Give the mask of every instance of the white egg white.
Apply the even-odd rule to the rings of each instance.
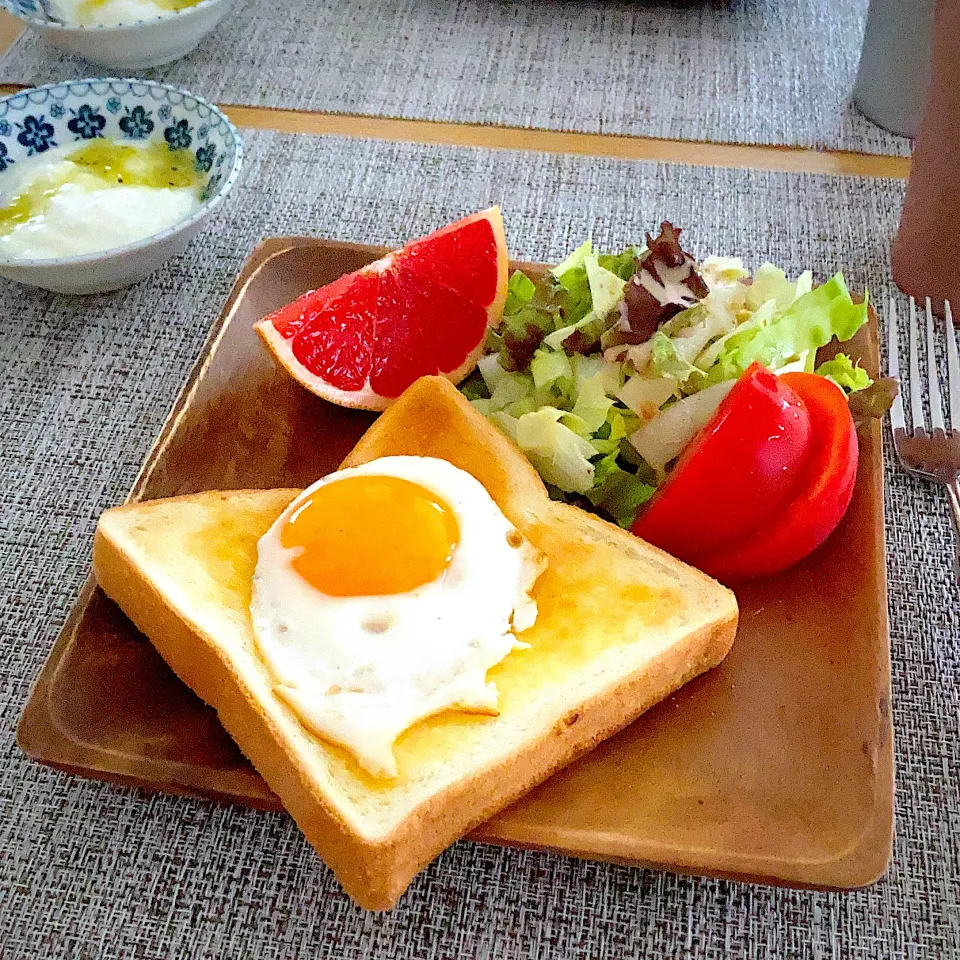
[[[385,778],[398,775],[392,747],[400,734],[418,720],[449,708],[496,714],[498,698],[495,684],[486,680],[488,670],[522,645],[513,634],[533,625],[538,611],[530,592],[545,567],[545,559],[513,526],[477,479],[449,463],[436,458],[388,457],[330,475],[301,493],[259,542],[251,605],[252,620],[261,655],[276,682],[275,690],[311,731],[348,749],[368,772]],[[317,487],[359,474],[399,477],[421,485],[444,500],[455,512],[459,529],[459,542],[445,575],[410,592],[383,596],[336,597],[320,593],[297,574],[290,563],[302,548],[285,549],[279,537],[288,518]]]

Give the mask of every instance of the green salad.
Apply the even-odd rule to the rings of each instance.
[[[517,443],[542,476],[553,496],[589,507],[628,528],[641,505],[651,497],[687,444],[710,420],[737,379],[755,362],[775,371],[802,370],[828,376],[849,394],[872,391],[872,379],[844,353],[817,367],[817,350],[835,338],[845,342],[868,320],[867,297],[855,304],[840,273],[816,286],[809,271],[794,280],[768,262],[751,274],[737,258],[711,257],[699,263],[679,246],[679,230],[665,221],[657,238],[646,237],[646,245],[613,255],[595,253],[589,240],[538,280],[516,271],[510,280],[502,325],[488,335],[485,355],[461,389],[477,409]]]

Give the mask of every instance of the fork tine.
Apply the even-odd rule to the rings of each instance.
[[[945,427],[935,346],[933,314],[931,300],[928,296],[925,303],[926,330],[927,373],[932,430],[945,432]]]
[[[948,363],[948,380],[951,426],[952,430],[956,431],[960,430],[960,356],[957,345],[951,306],[949,301],[944,301],[945,315],[944,321]]]
[[[909,353],[911,428],[914,432],[925,429],[922,389],[919,368],[919,339],[917,313],[915,299],[911,296],[910,301],[909,330]]]
[[[888,323],[888,344],[887,359],[888,375],[896,380],[900,379],[899,358],[899,336],[896,301],[892,295],[889,300]],[[901,391],[898,390],[890,412],[891,425],[894,430],[901,429],[906,429],[903,403]],[[960,398],[960,390],[957,397]]]

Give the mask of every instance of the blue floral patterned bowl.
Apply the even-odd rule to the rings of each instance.
[[[93,293],[122,288],[141,279],[184,250],[209,215],[223,202],[238,176],[242,161],[242,140],[233,125],[215,106],[184,90],[151,81],[109,78],[68,82],[37,87],[0,99],[0,187],[3,173],[13,165],[52,148],[101,137],[134,141],[163,140],[173,149],[188,149],[193,153],[197,171],[206,177],[202,204],[191,216],[163,231],[138,242],[97,253],[53,259],[35,260],[0,257],[0,276],[63,293]]]
[[[113,70],[135,72],[179,59],[194,49],[205,35],[212,31],[227,15],[234,4],[234,0],[203,0],[195,5],[170,14],[154,16],[119,26],[66,26],[52,15],[50,4],[40,0],[0,0],[0,5],[19,18],[54,46]]]

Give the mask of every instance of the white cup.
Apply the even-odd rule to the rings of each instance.
[[[852,96],[857,108],[872,121],[894,133],[911,138],[915,137],[923,115],[930,76],[933,28],[934,0],[870,0],[861,57]]]

